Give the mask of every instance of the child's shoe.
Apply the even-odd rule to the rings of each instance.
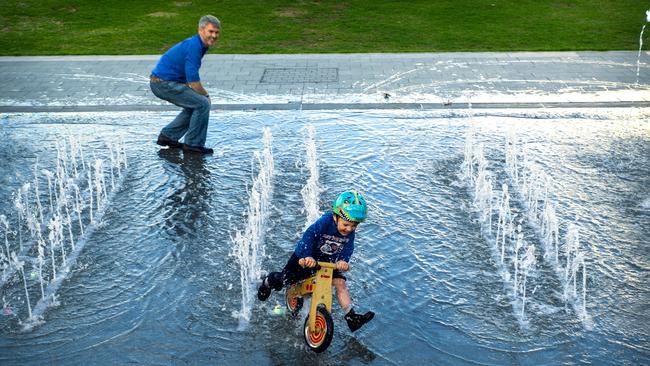
[[[364,314],[356,314],[353,308],[344,317],[347,322],[349,329],[353,332],[360,328],[366,323],[373,319],[375,312],[369,311]]]
[[[267,300],[271,293],[271,288],[267,285],[266,284],[266,279],[265,277],[262,281],[261,285],[259,286],[257,296],[260,301],[264,301]]]
[[[283,284],[282,275],[280,272],[272,272],[263,278],[262,283],[258,289],[258,299],[261,301],[265,301],[270,296],[272,289],[278,291],[279,291],[283,288]]]

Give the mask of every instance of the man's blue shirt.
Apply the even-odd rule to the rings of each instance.
[[[199,72],[202,58],[209,48],[204,46],[199,35],[197,34],[175,45],[162,56],[152,72],[152,74],[164,80],[175,81],[182,83],[196,82],[200,81]]]
[[[347,236],[341,235],[336,228],[336,224],[333,219],[333,213],[329,211],[322,215],[319,219],[308,228],[303,235],[302,239],[298,242],[294,252],[298,258],[313,257],[316,261],[334,262],[341,260],[349,262],[354,249],[354,242],[355,234],[354,232]]]

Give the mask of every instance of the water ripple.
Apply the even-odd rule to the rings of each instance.
[[[309,364],[551,364],[648,362],[648,271],[650,265],[646,241],[650,224],[647,207],[650,167],[648,110],[572,110],[534,111],[458,111],[218,112],[210,125],[208,145],[215,147],[215,156],[193,157],[171,149],[160,150],[154,143],[156,132],[174,113],[94,114],[8,115],[13,124],[1,122],[0,170],[10,173],[1,177],[0,197],[10,197],[31,174],[36,155],[42,168],[52,165],[51,144],[69,134],[81,135],[93,150],[101,154],[101,140],[126,136],[130,173],[81,255],[73,272],[58,294],[59,306],[48,310],[43,323],[30,332],[19,333],[16,317],[0,317],[0,361],[4,364],[172,363]],[[253,303],[249,329],[238,329],[237,311],[241,309],[240,266],[232,255],[232,234],[245,227],[251,181],[256,173],[250,159],[259,148],[264,126],[273,132],[274,179],[270,213],[265,229],[263,271],[281,269],[307,223],[300,191],[309,179],[305,161],[304,126],[314,127],[313,140],[318,158],[320,194],[316,206],[324,212],[337,192],[353,187],[361,189],[370,205],[369,220],[360,225],[348,283],[357,309],[376,311],[376,318],[361,330],[350,335],[338,305],[334,305],[335,337],[324,358],[307,352],[301,333],[304,315],[296,320],[272,315],[272,307],[283,302],[281,294],[274,294],[266,303]],[[505,180],[504,134],[515,128],[528,157],[553,179],[558,213],[564,221],[578,220],[588,268],[587,310],[594,318],[594,328],[588,331],[562,299],[561,283],[551,266],[542,264],[529,276],[532,294],[526,307],[530,327],[520,327],[491,251],[472,210],[472,199],[457,177],[463,158],[464,132],[471,124],[476,127],[478,143],[483,143],[495,183]],[[2,294],[20,312],[20,281],[14,281]],[[539,245],[533,228],[525,227],[526,239]],[[0,215],[12,212],[11,204],[0,205]]]

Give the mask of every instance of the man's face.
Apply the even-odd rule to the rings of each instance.
[[[199,28],[199,34],[203,44],[209,47],[215,44],[218,40],[220,36],[220,29],[211,23],[207,23],[203,28]]]

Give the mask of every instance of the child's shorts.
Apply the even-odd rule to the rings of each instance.
[[[282,272],[283,283],[285,286],[294,284],[311,276],[316,273],[316,269],[312,268],[305,268],[301,267],[298,263],[299,258],[293,253],[285,266]],[[345,281],[348,279],[338,270],[333,270],[333,278],[339,278]]]

